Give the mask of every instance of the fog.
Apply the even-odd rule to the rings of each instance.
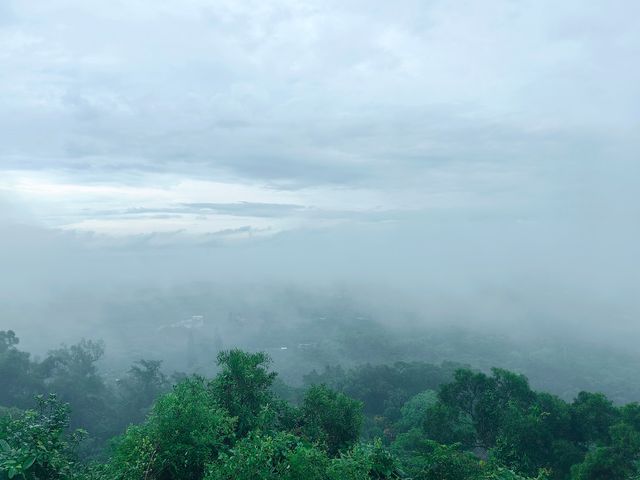
[[[140,356],[162,359],[175,369],[208,369],[216,349],[239,346],[270,351],[287,371],[281,347],[321,343],[357,322],[356,332],[376,331],[403,339],[432,332],[496,337],[534,362],[545,350],[591,351],[603,365],[618,353],[636,361],[640,334],[640,162],[640,76],[637,2],[437,2],[327,2],[261,1],[104,2],[60,0],[25,2],[8,0],[0,5],[0,328],[16,330],[25,349],[37,355],[83,338],[104,339],[108,368],[121,369]],[[393,349],[383,360],[410,358],[478,362],[482,368],[514,358],[455,350],[428,350],[421,352]],[[375,348],[362,355],[327,347],[315,360],[304,360],[310,370],[326,363],[377,361]],[[184,332],[166,335],[166,329],[200,314],[206,324],[195,344],[187,344]],[[189,349],[198,349],[198,360],[185,360]]]

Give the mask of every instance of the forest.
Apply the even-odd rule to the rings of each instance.
[[[640,480],[640,247],[640,0],[0,0],[0,480]]]
[[[336,365],[308,372],[300,385],[287,385],[273,370],[269,354],[233,349],[218,352],[216,375],[206,376],[176,372],[167,375],[158,360],[137,360],[120,379],[107,379],[98,366],[105,345],[90,340],[52,350],[40,360],[21,349],[15,332],[0,331],[0,479],[173,480],[274,479],[325,480],[387,479],[462,480],[631,480],[640,479],[640,403],[616,404],[604,394],[581,391],[569,402],[553,394],[532,389],[526,376],[496,367],[487,372],[451,362],[433,364],[417,360],[383,364],[366,363],[346,368]]]

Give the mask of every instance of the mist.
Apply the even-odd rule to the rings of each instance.
[[[5,1],[0,10],[0,330],[16,330],[25,349],[37,355],[84,338],[103,339],[111,368],[149,354],[186,370],[183,340],[173,342],[155,333],[191,317],[203,315],[213,346],[201,363],[209,365],[216,350],[224,347],[279,348],[283,342],[314,343],[321,340],[290,332],[332,314],[337,326],[349,316],[404,338],[423,332],[459,332],[500,337],[534,355],[542,348],[600,349],[636,357],[640,333],[640,237],[638,180],[640,71],[635,60],[640,43],[634,19],[640,12],[635,2],[488,2],[454,5],[447,2],[400,2],[395,9],[382,2],[227,2],[189,1],[178,4],[137,1],[119,5],[55,0],[43,3]],[[434,360],[461,360],[465,353],[453,350]],[[259,343],[266,329],[275,334],[268,345]],[[347,354],[326,361],[357,362]],[[396,360],[417,355],[399,350]],[[376,361],[374,350],[361,361]]]
[[[640,480],[640,61],[640,2],[629,0],[395,0],[46,0],[0,0],[0,478],[87,480],[446,480]]]

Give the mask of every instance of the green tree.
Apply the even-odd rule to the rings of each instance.
[[[237,434],[243,436],[256,427],[265,425],[266,420],[273,417],[275,402],[271,387],[277,374],[269,371],[270,359],[266,353],[249,353],[235,349],[233,350],[220,352],[217,358],[221,371],[212,382],[213,393],[219,404],[227,410],[231,416],[237,418]]]
[[[592,449],[586,456],[583,462],[572,469],[572,480],[629,480],[640,475],[640,433],[630,426],[623,423],[611,427],[608,434],[612,442],[606,446],[600,446]]]
[[[457,412],[460,419],[471,423],[475,431],[475,447],[488,449],[494,446],[501,427],[502,417],[510,403],[520,408],[527,408],[535,398],[535,394],[530,388],[526,377],[501,369],[493,368],[491,377],[482,373],[464,369],[456,371],[454,381],[441,387],[439,394],[439,399],[443,404]]]
[[[104,346],[102,342],[83,340],[76,344],[51,351],[42,364],[42,368],[46,376],[46,387],[49,391],[54,392],[64,401],[69,403],[72,408],[70,420],[72,428],[91,426],[91,433],[101,436],[113,434],[108,425],[111,412],[110,408],[113,404],[113,399],[98,369],[97,364],[104,354]]]
[[[327,480],[394,480],[402,478],[397,459],[394,455],[383,447],[381,441],[377,440],[374,443],[356,444],[351,449],[341,452],[339,456],[332,459],[327,470]]]
[[[472,480],[479,479],[482,471],[479,461],[475,456],[462,450],[459,444],[449,445],[443,445],[428,439],[416,428],[406,433],[399,435],[392,447],[398,454],[404,470],[409,474],[410,478],[417,480]]]
[[[547,394],[541,394],[533,405],[526,409],[522,409],[513,404],[508,406],[503,416],[502,423],[495,447],[491,450],[491,454],[499,463],[515,470],[523,475],[535,475],[542,469],[551,470],[553,479],[562,479],[566,478],[573,464],[581,461],[584,455],[583,449],[568,440],[567,436],[570,432],[570,425],[571,419],[568,405],[560,399]]]
[[[18,349],[19,339],[11,329],[7,331],[0,331],[0,386],[0,405],[25,408],[33,405],[33,398],[36,394],[45,391],[38,365],[31,361],[29,354]]]
[[[50,480],[71,478],[76,470],[75,449],[84,435],[83,431],[77,431],[67,435],[66,432],[69,425],[69,407],[58,400],[55,395],[37,397],[37,407],[26,411],[16,416],[5,416],[0,418],[0,479],[11,479],[16,477],[31,480],[45,479]]]
[[[218,455],[232,445],[235,422],[219,404],[211,389],[204,379],[193,376],[174,387],[173,391],[159,398],[147,420],[143,425],[130,427],[118,441],[108,469],[111,478],[126,480],[181,480],[202,478],[206,465],[216,460]]]
[[[621,421],[635,429],[636,431],[640,432],[640,403],[634,402],[625,405],[619,409]]]
[[[310,388],[306,393],[300,410],[302,426],[302,430],[307,438],[314,442],[320,442],[326,445],[328,453],[333,456],[342,450],[348,449],[358,440],[363,419],[361,402],[352,399],[323,385],[318,385]]]
[[[428,410],[437,403],[437,395],[435,391],[431,390],[426,390],[410,398],[401,408],[401,417],[395,425],[395,429],[399,432],[405,432],[413,428],[422,426],[425,420]]]
[[[427,408],[422,425],[422,430],[427,437],[439,443],[446,444],[451,444],[458,443],[467,448],[473,448],[476,444],[476,434],[472,418],[465,412],[457,408],[448,405],[441,402],[438,402]]]
[[[299,438],[289,433],[279,432],[273,435],[269,434],[252,433],[238,442],[229,452],[221,454],[218,461],[209,465],[206,480],[323,480],[328,463],[328,459],[325,453],[304,442]]]
[[[618,410],[614,407],[612,402],[602,393],[592,393],[583,391],[579,393],[571,406],[575,436],[577,440],[588,445],[596,443],[606,443],[610,440],[609,433],[609,429],[617,420],[619,416]]]
[[[161,361],[147,360],[142,360],[135,362],[129,370],[126,377],[118,382],[119,404],[118,413],[121,423],[127,424],[142,421],[151,408],[152,404],[158,397],[169,389],[170,384],[166,376],[161,370]]]

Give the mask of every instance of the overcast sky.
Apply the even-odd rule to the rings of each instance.
[[[631,174],[637,174],[640,118],[640,3],[633,1],[323,1],[126,0],[107,2],[88,0],[2,0],[0,9],[0,197],[5,220],[47,227],[121,236],[166,232],[197,234],[238,231],[240,236],[367,222],[391,222],[420,213],[507,216],[514,221],[535,220],[554,215],[576,217],[611,216],[608,209],[639,200]]]
[[[475,310],[480,298],[488,305],[485,316],[539,314],[581,322],[589,315],[608,318],[604,325],[637,325],[640,314],[640,33],[640,2],[633,0],[324,1],[152,0],[0,0],[0,306],[22,293],[28,298],[70,282],[85,287],[123,281],[185,281],[199,279],[314,278],[385,282],[397,288],[446,293],[475,292],[459,310]],[[495,291],[502,300],[491,303],[486,291]],[[518,307],[503,309],[506,296]]]

